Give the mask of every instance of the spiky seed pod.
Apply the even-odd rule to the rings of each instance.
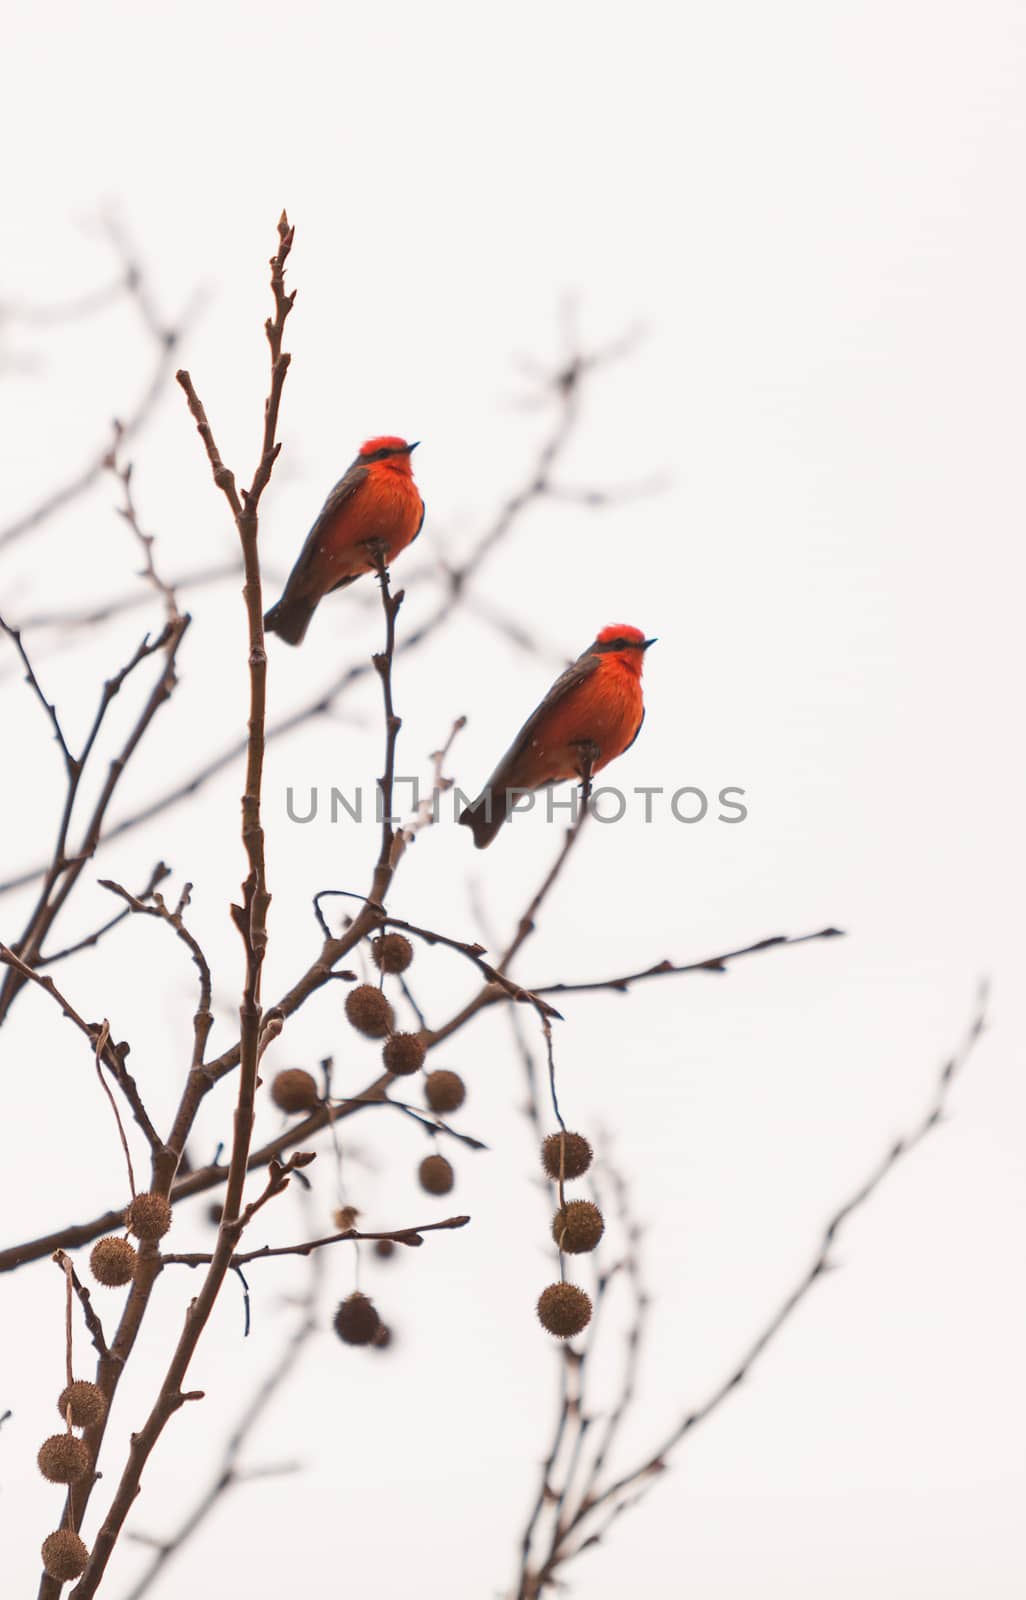
[[[221,1222],[223,1209],[221,1204],[217,1202],[211,1202],[208,1206],[206,1210],[207,1221],[214,1227],[219,1227]]]
[[[358,1291],[345,1298],[337,1308],[333,1324],[336,1333],[343,1342],[358,1346],[372,1343],[380,1326],[380,1318],[369,1297]]]
[[[592,1313],[592,1303],[588,1295],[575,1285],[561,1282],[549,1285],[540,1295],[537,1305],[537,1315],[544,1328],[555,1336],[564,1339],[572,1338],[582,1331],[590,1321]]]
[[[54,1581],[62,1584],[78,1578],[84,1571],[88,1562],[89,1552],[79,1535],[69,1528],[63,1528],[48,1535],[44,1540],[41,1548],[42,1562],[47,1575]]]
[[[604,1220],[599,1209],[593,1202],[585,1200],[572,1200],[556,1211],[552,1224],[552,1236],[559,1249],[572,1254],[590,1252],[596,1248],[604,1231]]]
[[[401,933],[391,932],[374,940],[371,947],[372,958],[379,971],[390,974],[398,974],[404,972],[412,963],[414,952],[412,943]]]
[[[315,1080],[309,1072],[299,1067],[279,1071],[272,1080],[270,1094],[274,1104],[288,1114],[315,1109],[319,1103],[318,1087]]]
[[[392,1239],[380,1239],[375,1242],[374,1248],[374,1252],[377,1257],[381,1259],[387,1259],[393,1256],[397,1247]]]
[[[107,1401],[100,1388],[93,1382],[86,1380],[75,1380],[62,1390],[58,1400],[58,1412],[66,1422],[69,1405],[71,1413],[71,1422],[74,1427],[85,1428],[103,1420],[107,1410]]]
[[[381,1322],[374,1336],[372,1343],[373,1347],[379,1349],[386,1349],[391,1345],[393,1337],[391,1328]]]
[[[84,1441],[72,1434],[66,1432],[54,1435],[45,1440],[38,1452],[37,1459],[39,1469],[44,1477],[55,1483],[69,1484],[83,1477],[89,1470],[91,1462],[90,1452]]]
[[[593,1152],[590,1143],[583,1135],[573,1132],[556,1132],[546,1137],[542,1145],[541,1156],[544,1169],[549,1177],[558,1181],[560,1174],[561,1150],[563,1163],[562,1176],[568,1180],[582,1176],[592,1164]]]
[[[419,1180],[423,1189],[433,1195],[440,1196],[449,1193],[454,1185],[455,1177],[453,1168],[445,1157],[436,1153],[425,1157],[420,1164],[418,1171]]]
[[[394,1014],[391,1006],[381,990],[372,984],[362,984],[348,992],[345,1002],[345,1013],[353,1028],[371,1038],[382,1038],[391,1031],[394,1024]]]
[[[120,1287],[132,1281],[138,1254],[130,1241],[117,1236],[109,1236],[98,1241],[90,1253],[90,1269],[99,1283],[108,1287]]]
[[[358,1208],[350,1204],[336,1209],[333,1213],[333,1220],[336,1227],[339,1231],[353,1229],[360,1214]]]
[[[438,1114],[450,1113],[456,1110],[463,1104],[466,1097],[466,1086],[459,1074],[447,1069],[439,1069],[428,1074],[425,1083],[425,1094],[429,1107]]]
[[[420,1070],[426,1057],[426,1047],[420,1035],[413,1033],[396,1033],[387,1039],[382,1052],[384,1066],[386,1070],[398,1076],[411,1075]]]
[[[169,1230],[172,1220],[172,1206],[164,1195],[148,1192],[136,1195],[127,1211],[125,1219],[127,1229],[143,1242],[154,1242],[165,1235]]]

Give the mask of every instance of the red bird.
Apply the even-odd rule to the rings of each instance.
[[[586,765],[591,776],[629,748],[639,733],[644,716],[641,680],[644,653],[655,640],[645,638],[638,629],[625,625],[603,627],[596,639],[558,679],[519,732],[475,802],[463,811],[458,821],[472,829],[477,849],[490,845],[521,794],[565,780],[583,777]]]
[[[390,435],[367,440],[348,470],[331,491],[309,533],[279,601],[264,616],[264,627],[294,646],[302,641],[317,605],[328,592],[347,586],[364,573],[376,570],[370,545],[379,540],[389,564],[417,537],[424,519],[424,504],[413,479],[410,455],[418,445]]]

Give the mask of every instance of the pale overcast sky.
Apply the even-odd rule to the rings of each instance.
[[[265,377],[266,264],[283,204],[297,227],[282,458],[265,501],[262,552],[271,573],[286,572],[325,493],[368,434],[412,437],[429,518],[407,570],[463,553],[528,470],[551,415],[531,408],[525,361],[558,361],[567,305],[592,345],[639,330],[632,353],[594,382],[560,480],[570,488],[661,487],[596,513],[574,502],[539,505],[481,570],[473,592],[531,627],[547,654],[524,655],[470,615],[396,668],[403,771],[420,772],[456,714],[468,716],[452,769],[473,790],[560,665],[613,620],[660,638],[646,663],[647,722],[611,782],[746,791],[744,824],[628,819],[587,833],[518,973],[525,982],[592,978],[836,924],[847,938],[754,957],[731,971],[570,1000],[556,1035],[562,1099],[572,1125],[610,1129],[641,1220],[652,1310],[636,1413],[621,1442],[627,1467],[722,1378],[809,1261],[829,1214],[927,1107],[937,1071],[969,1025],[979,976],[992,976],[991,1028],[952,1095],[949,1119],[881,1190],[836,1248],[841,1270],[821,1283],[745,1386],[673,1457],[672,1470],[567,1577],[582,1600],[705,1598],[1011,1600],[1024,1592],[1024,1218],[1022,694],[1026,15],[1017,3],[517,5],[182,4],[8,6],[2,307],[58,304],[108,279],[112,258],[96,219],[113,211],[136,242],[168,315],[201,296],[184,352],[228,460],[248,478],[258,444]],[[552,1271],[519,1070],[502,1017],[492,1014],[437,1055],[470,1086],[461,1122],[490,1152],[451,1152],[459,1177],[450,1203],[418,1191],[419,1130],[370,1115],[348,1124],[350,1191],[371,1225],[403,1225],[466,1209],[472,1226],[362,1276],[398,1334],[380,1361],[322,1336],[246,1452],[250,1465],[299,1460],[302,1473],[241,1486],[152,1593],[484,1597],[507,1594],[552,1415],[558,1365],[532,1310]],[[82,1044],[41,994],[24,994],[0,1036],[5,1078],[4,1242],[88,1215],[123,1196],[117,1143]],[[145,382],[149,352],[126,309],[68,328],[0,321],[0,524],[80,466]],[[369,683],[270,753],[265,784],[273,934],[264,993],[277,995],[314,954],[313,890],[366,886],[374,829],[288,820],[285,793],[372,783],[380,763],[378,686]],[[63,1284],[47,1262],[5,1279],[0,1490],[6,1593],[30,1594],[60,1498],[33,1464],[63,1378]],[[175,1418],[148,1468],[131,1527],[164,1536],[212,1469],[231,1419],[282,1343],[303,1263],[252,1271],[254,1333],[244,1344],[231,1283],[190,1375],[210,1398]],[[62,931],[72,939],[110,914],[96,876],[142,884],[158,857],[196,884],[192,918],[216,962],[219,1049],[231,1038],[240,951],[225,910],[242,874],[235,772],[99,856]],[[63,969],[87,1016],[108,1014],[161,1118],[176,1101],[193,987],[185,954],[146,923]],[[244,721],[243,609],[232,586],[196,596],[176,697],[157,722],[112,814],[121,817],[238,735]],[[559,832],[535,816],[514,824],[484,857],[450,824],[422,837],[397,879],[394,911],[473,938],[477,904],[505,931],[550,862]],[[12,620],[131,588],[138,562],[108,483],[1,555],[0,596]],[[227,557],[234,540],[179,394],[172,383],[132,452],[140,510],[170,571]],[[0,661],[5,738],[2,878],[45,853],[53,834],[57,754],[6,649]],[[345,594],[329,601],[300,653],[271,642],[270,704],[278,717],[378,642],[376,613]],[[36,634],[46,687],[79,737],[101,681],[160,617],[156,604],[72,641]],[[198,1279],[167,1273],[110,1426],[87,1542]],[[310,1065],[331,1052],[351,1093],[374,1072],[375,1050],[345,1029],[335,984],[292,1023],[269,1064]],[[457,959],[433,953],[418,964],[430,1017],[443,1017],[473,986]],[[146,1551],[124,1541],[101,1592],[127,1597]],[[231,1133],[225,1090],[201,1119],[197,1161]],[[354,1280],[345,1246],[324,1262],[326,1315]],[[209,1243],[202,1200],[176,1217],[177,1248]],[[301,1219],[288,1200],[252,1241],[295,1238]],[[0,898],[0,938],[16,936],[29,899]],[[402,624],[428,613],[435,590],[412,583]],[[332,1203],[326,1146],[318,1216]]]

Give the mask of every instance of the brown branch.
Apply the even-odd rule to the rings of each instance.
[[[108,920],[92,933],[78,940],[73,944],[52,954],[41,954],[35,964],[35,970],[41,970],[73,955],[86,948],[95,947],[106,934],[125,920],[132,914],[130,906]],[[159,883],[169,876],[171,870],[164,862],[158,862],[153,869],[148,883],[137,898],[141,901],[148,900]]]
[[[57,1250],[52,1258],[65,1273],[81,1305],[84,1320],[94,1346],[100,1358],[105,1359],[109,1357],[109,1351],[101,1321],[92,1304],[90,1290],[82,1284],[70,1260],[63,1251]]]
[[[371,552],[375,563],[385,621],[386,633],[384,650],[373,655],[372,662],[381,683],[385,726],[385,757],[383,774],[378,780],[382,833],[371,893],[374,900],[382,905],[394,872],[393,849],[396,839],[392,814],[396,750],[401,721],[395,710],[393,694],[393,667],[396,644],[396,620],[405,593],[401,589],[393,596],[390,589],[385,546],[376,541]]]
[[[123,501],[117,512],[128,525],[142,549],[144,565],[141,574],[148,584],[162,599],[168,624],[173,626],[181,617],[174,586],[163,579],[157,570],[152,556],[156,537],[145,532],[140,523],[132,491],[132,462],[121,466],[117,458],[118,447],[122,441],[122,430],[116,425],[114,443],[108,461],[109,468],[122,487]]]
[[[311,1255],[307,1290],[301,1301],[296,1325],[277,1358],[240,1414],[226,1443],[218,1471],[173,1535],[157,1543],[153,1558],[124,1600],[142,1600],[169,1561],[177,1554],[213,1511],[223,1495],[244,1479],[236,1466],[244,1444],[297,1364],[304,1348],[318,1330],[317,1303],[323,1257],[314,1251]],[[128,1537],[139,1540],[141,1536],[130,1531]]]
[[[23,642],[21,632],[0,616],[0,626],[13,642],[25,668],[25,679],[41,705],[51,724],[56,741],[62,754],[65,770],[70,780],[74,774],[77,763],[72,754],[63,731],[55,705],[46,698]]]
[[[265,324],[272,366],[262,450],[250,488],[239,497],[233,475],[222,463],[202,406],[186,373],[178,374],[208,454],[215,480],[232,507],[243,553],[249,644],[250,705],[245,789],[242,799],[242,839],[249,869],[243,888],[243,904],[231,910],[244,944],[245,970],[240,1007],[239,1080],[227,1185],[217,1243],[197,1296],[193,1300],[154,1405],[141,1429],[132,1435],[127,1461],[75,1592],[76,1600],[89,1600],[96,1591],[138,1490],[144,1466],[172,1415],[189,1399],[201,1398],[182,1387],[196,1349],[217,1300],[244,1225],[264,1201],[287,1183],[287,1169],[273,1166],[265,1196],[242,1212],[242,1193],[250,1158],[262,1025],[260,981],[267,940],[266,916],[270,898],[266,883],[261,807],[266,680],[258,542],[258,507],[280,449],[275,437],[280,400],[289,358],[281,349],[284,326],[295,297],[284,290],[284,270],[294,235],[283,212],[278,228],[279,247],[270,264],[276,316]],[[144,1246],[119,1331],[130,1347],[140,1327],[160,1264],[156,1250],[148,1255]],[[191,1120],[153,1160],[153,1189],[168,1193]],[[73,1511],[80,1520],[92,1485],[77,1488]],[[53,1600],[58,1586],[44,1574],[38,1600]],[[203,1068],[193,1067],[188,1080],[194,1083]],[[290,1165],[302,1164],[297,1154]]]
[[[799,936],[776,935],[768,937],[748,946],[728,951],[693,963],[676,965],[668,960],[663,960],[647,968],[614,978],[574,983],[559,982],[538,987],[535,992],[545,994],[603,991],[626,992],[632,984],[651,978],[695,972],[726,973],[730,962],[745,956],[785,945],[791,946],[843,936],[843,931],[834,927],[827,927],[816,932]]]
[[[401,1229],[369,1232],[349,1229],[294,1245],[277,1247],[264,1246],[254,1250],[233,1255],[229,1265],[234,1269],[255,1261],[284,1256],[308,1256],[316,1249],[342,1242],[387,1240],[409,1247],[417,1247],[423,1243],[422,1235],[428,1231],[451,1230],[465,1227],[472,1219],[467,1215],[458,1215],[436,1222]],[[208,1253],[187,1253],[183,1254],[164,1254],[163,1265],[185,1265],[193,1267],[210,1263],[214,1256]]]

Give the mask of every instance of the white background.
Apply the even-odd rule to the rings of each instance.
[[[6,34],[3,308],[59,303],[107,279],[112,261],[96,217],[112,207],[138,242],[168,314],[204,290],[185,353],[227,459],[248,479],[258,442],[265,377],[266,260],[283,203],[297,227],[282,458],[264,505],[263,558],[280,578],[327,489],[370,433],[422,438],[415,464],[430,515],[409,567],[466,550],[529,465],[549,422],[518,362],[559,360],[559,308],[572,296],[586,343],[645,330],[631,357],[595,380],[562,482],[575,487],[665,486],[600,513],[548,502],[527,515],[474,586],[536,630],[547,657],[523,655],[467,616],[397,670],[402,770],[420,771],[457,712],[470,717],[453,769],[472,790],[561,663],[611,620],[660,636],[646,663],[646,729],[614,775],[623,784],[745,788],[746,823],[592,825],[519,970],[525,982],[599,976],[837,922],[847,939],[754,957],[733,970],[568,1001],[557,1041],[562,1096],[572,1124],[610,1129],[641,1220],[653,1308],[637,1414],[623,1441],[628,1466],[722,1376],[808,1261],[826,1217],[927,1104],[937,1069],[970,1020],[978,976],[993,978],[992,1027],[952,1097],[951,1120],[893,1176],[836,1250],[843,1269],[821,1284],[745,1387],[689,1443],[646,1502],[568,1574],[581,1596],[952,1597],[1023,1593],[1023,1201],[1021,731],[1024,17],[1016,4],[418,6],[183,4],[9,7]],[[320,1338],[247,1454],[251,1464],[301,1459],[303,1474],[240,1487],[156,1592],[482,1596],[504,1591],[549,1428],[557,1365],[531,1309],[551,1270],[518,1066],[495,1014],[437,1054],[471,1086],[463,1121],[492,1151],[462,1154],[451,1206],[417,1190],[418,1130],[377,1113],[349,1124],[350,1192],[369,1225],[407,1224],[466,1208],[473,1225],[362,1277],[398,1333],[382,1359]],[[122,1199],[119,1151],[84,1045],[41,994],[29,993],[4,1029],[4,1236],[38,1233]],[[51,330],[5,318],[0,456],[6,520],[83,463],[144,382],[149,354],[128,308]],[[264,993],[272,999],[313,956],[315,887],[366,887],[374,830],[287,822],[285,786],[370,784],[381,763],[377,687],[371,681],[269,755],[266,789],[273,936]],[[5,1281],[0,1491],[7,1591],[28,1595],[60,1498],[33,1466],[63,1375],[63,1285],[46,1262]],[[164,1535],[214,1466],[223,1431],[281,1342],[304,1267],[253,1270],[255,1332],[245,1345],[231,1284],[191,1373],[210,1398],[174,1419],[147,1471],[132,1527]],[[225,910],[241,876],[236,772],[100,856],[62,928],[70,939],[111,912],[96,875],[141,885],[158,856],[196,883],[192,921],[216,961],[219,1050],[231,1040],[240,951]],[[147,921],[56,973],[88,1016],[108,1013],[159,1120],[175,1104],[188,1045],[192,968],[164,931]],[[197,596],[178,689],[118,796],[120,817],[238,734],[244,718],[243,608],[231,586]],[[479,858],[451,825],[425,836],[402,867],[393,908],[466,937],[476,932],[470,884],[505,929],[550,860],[559,832],[530,817]],[[109,482],[3,556],[2,604],[12,619],[132,587],[138,561]],[[134,456],[139,506],[170,572],[230,555],[234,536],[172,384]],[[4,652],[3,874],[45,853],[55,824],[57,752]],[[47,689],[80,739],[101,680],[160,617],[156,605],[72,640],[35,635]],[[378,639],[378,617],[354,594],[326,604],[301,653],[272,644],[271,713],[299,702]],[[167,1274],[107,1436],[107,1486],[145,1412],[195,1278]],[[332,1051],[340,1088],[356,1093],[374,1072],[376,1051],[345,1028],[334,984],[291,1024],[272,1064],[310,1064]],[[432,954],[414,969],[432,1021],[472,990],[458,958]],[[193,1156],[206,1161],[231,1122],[227,1088],[206,1108]],[[210,1242],[202,1200],[175,1215],[178,1249]],[[125,1594],[144,1553],[123,1543],[102,1591]],[[301,1222],[287,1199],[254,1240],[295,1237]],[[324,1266],[332,1299],[353,1286],[344,1246]],[[0,937],[16,936],[27,900],[5,898]],[[436,592],[421,577],[402,616],[409,627]]]

